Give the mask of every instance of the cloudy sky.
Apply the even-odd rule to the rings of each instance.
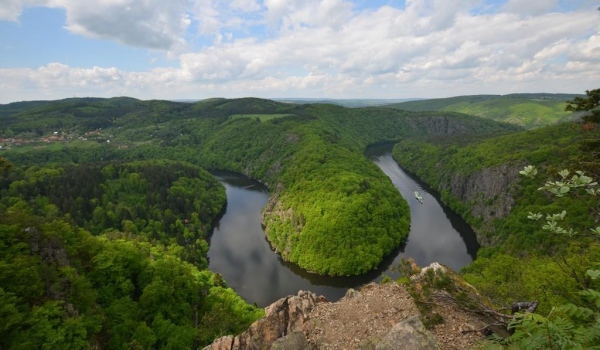
[[[582,92],[600,87],[600,1],[580,0],[188,0],[0,0],[0,104],[16,101],[89,96],[130,96],[142,99],[200,99],[212,97],[243,97],[388,98],[443,97],[470,94],[502,94],[520,92]]]

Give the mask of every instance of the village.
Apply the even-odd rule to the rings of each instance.
[[[7,150],[22,146],[29,145],[44,144],[59,142],[76,140],[85,141],[91,141],[111,143],[110,139],[112,135],[107,136],[102,134],[102,129],[100,128],[93,131],[87,132],[81,135],[74,133],[70,133],[62,131],[55,131],[48,135],[44,135],[37,137],[28,138],[23,136],[19,137],[0,138],[0,151]]]

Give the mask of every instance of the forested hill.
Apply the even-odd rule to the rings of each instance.
[[[581,290],[600,287],[599,281],[591,280],[586,271],[597,267],[600,260],[600,245],[598,239],[588,232],[598,226],[599,201],[582,189],[575,189],[567,195],[554,197],[540,190],[546,180],[562,183],[578,175],[575,170],[583,171],[597,180],[599,167],[597,155],[600,130],[586,124],[564,123],[532,130],[478,140],[452,138],[420,140],[404,140],[395,146],[393,156],[401,165],[440,192],[443,200],[471,224],[477,232],[479,241],[486,247],[479,251],[477,259],[465,269],[465,278],[480,291],[500,304],[508,305],[518,300],[539,300],[541,313],[549,312],[554,306],[570,303],[583,307],[591,307],[589,301],[581,295]],[[539,172],[533,180],[518,173],[527,165],[534,165]],[[565,227],[565,233],[551,232],[551,225]],[[569,175],[562,179],[558,172],[569,168]],[[545,213],[538,220],[534,220],[534,213]],[[558,219],[552,224],[554,214],[559,214]]]
[[[534,94],[483,95],[461,96],[446,98],[411,101],[390,105],[386,107],[396,108],[413,111],[451,111],[464,113],[485,118],[519,125],[530,129],[569,120],[571,113],[565,111],[566,101],[582,95],[568,94],[556,94],[538,93]]]
[[[221,277],[207,270],[207,236],[215,219],[225,205],[225,190],[217,180],[205,171],[193,165],[170,161],[145,161],[132,163],[32,166],[7,169],[0,164],[0,347],[8,349],[77,349],[104,348],[108,349],[193,348],[210,343],[214,338],[226,333],[238,333],[264,314],[262,310],[248,304],[225,285]]]
[[[393,152],[398,162],[439,191],[443,199],[474,226],[484,247],[475,262],[465,270],[466,279],[500,304],[538,299],[543,312],[566,301],[576,305],[577,318],[596,314],[579,311],[597,308],[580,290],[597,291],[600,283],[586,269],[598,269],[600,250],[597,238],[586,235],[552,235],[540,228],[544,224],[526,219],[538,212],[556,214],[563,224],[580,232],[596,225],[598,202],[593,199],[578,201],[551,197],[537,190],[545,179],[554,178],[562,167],[598,172],[598,112],[586,116],[583,123],[559,123],[526,131],[520,126],[455,112],[439,111],[414,111],[385,107],[350,108],[329,104],[297,105],[253,98],[204,100],[193,104],[164,101],[144,101],[121,97],[108,99],[89,98],[0,105],[0,323],[0,347],[36,348],[55,338],[51,347],[74,348],[99,347],[116,348],[195,347],[225,333],[236,332],[262,314],[228,289],[220,278],[206,270],[206,234],[224,201],[222,186],[202,168],[238,171],[263,182],[270,188],[270,199],[262,214],[268,240],[281,257],[315,273],[334,275],[359,275],[376,267],[387,253],[405,241],[410,221],[408,206],[386,176],[361,153],[367,145],[385,141],[399,141]],[[520,178],[518,172],[527,164],[537,165],[540,179]],[[516,95],[510,99],[531,101],[531,95]],[[554,95],[536,95],[537,100]]]
[[[163,101],[141,101],[125,98],[95,100],[68,99],[41,105],[33,103],[31,109],[21,108],[18,113],[2,116],[2,135],[10,135],[10,140],[4,140],[3,156],[15,164],[72,163],[106,162],[127,159],[165,159],[182,160],[210,169],[224,169],[244,173],[267,184],[271,191],[271,199],[262,216],[269,241],[282,257],[314,272],[335,275],[360,274],[375,268],[388,253],[405,239],[410,221],[407,205],[387,178],[361,154],[365,146],[372,143],[426,135],[474,135],[516,131],[517,127],[455,113],[443,112],[411,112],[385,108],[369,108],[351,109],[333,105],[295,105],[253,98],[233,99],[211,99],[192,104]]]

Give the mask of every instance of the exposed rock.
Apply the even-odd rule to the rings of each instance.
[[[489,312],[494,312],[494,307],[490,300],[480,295],[476,288],[467,283],[463,278],[451,269],[438,263],[432,263],[431,265],[422,269],[411,277],[411,281],[418,290],[427,290],[428,297],[423,301],[430,304],[430,315],[439,314],[444,321],[436,325],[431,330],[442,349],[456,350],[465,349],[476,342],[481,340],[482,331],[489,325],[498,322]],[[430,270],[434,274],[428,273]]]
[[[291,207],[286,209],[279,196],[284,186],[278,182],[276,189],[271,195],[261,214],[261,224],[264,229],[267,239],[271,247],[276,253],[280,254],[283,260],[289,260],[289,254],[292,249],[292,244],[293,240],[289,239],[289,236],[300,234],[305,223],[303,215],[297,215]],[[292,226],[292,231],[287,233],[287,237],[276,233],[270,224],[274,222],[280,222]]]
[[[377,350],[394,350],[398,349],[409,350],[438,350],[440,349],[435,338],[425,328],[418,316],[413,316],[398,323],[391,329],[379,344],[374,348]]]
[[[440,183],[439,191],[449,190],[450,194],[464,203],[469,205],[472,217],[483,218],[483,226],[476,230],[479,242],[484,245],[490,244],[488,236],[494,232],[487,232],[492,229],[491,222],[497,218],[503,218],[509,215],[515,203],[514,195],[515,189],[515,184],[518,182],[519,170],[523,168],[521,164],[512,164],[506,163],[496,167],[486,168],[468,175],[454,173],[451,177],[449,183]]]
[[[434,262],[429,265],[429,266],[422,268],[420,273],[421,275],[426,273],[428,270],[432,270],[435,272],[433,273],[443,272],[447,272],[448,270],[446,267],[441,264],[437,262]]]
[[[234,340],[234,336],[229,335],[217,339],[210,345],[204,348],[204,350],[210,349],[213,350],[228,350],[232,349]]]
[[[487,201],[490,203],[484,206],[480,205],[473,206],[471,213],[473,216],[482,217],[487,220],[492,217],[504,217],[508,215],[514,204],[514,199],[509,192],[508,189],[517,181],[519,168],[505,163],[498,167],[486,168],[467,176],[459,174],[453,174],[450,181],[450,186],[451,194],[465,202],[471,202],[481,200]]]
[[[404,121],[416,134],[423,133],[430,135],[444,135],[463,134],[469,132],[471,126],[464,122],[448,116],[440,115],[438,116],[433,116],[426,118],[410,118]]]
[[[483,339],[481,334],[475,330],[484,328],[486,321],[474,314],[464,310],[450,298],[434,301],[433,309],[443,317],[444,322],[427,332],[419,319],[419,312],[413,299],[405,286],[391,282],[384,284],[369,283],[358,290],[350,289],[343,298],[336,302],[330,303],[310,292],[300,291],[297,296],[290,296],[281,299],[265,308],[266,317],[253,323],[247,331],[237,336],[227,336],[216,340],[204,350],[277,349],[319,350],[358,349],[364,350],[413,349],[467,349]],[[434,270],[436,275],[449,276],[458,289],[475,297],[476,292],[449,268],[439,264],[433,264],[421,271]],[[422,271],[420,277],[427,277]]]
[[[305,336],[302,332],[295,332],[288,335],[278,339],[271,345],[271,350],[309,350],[310,348],[309,344]]]
[[[269,349],[276,340],[287,335],[301,330],[310,313],[317,303],[325,298],[317,298],[316,294],[305,291],[299,291],[297,296],[289,296],[281,299],[265,308],[265,317],[254,322],[247,331],[235,337],[227,336],[218,339],[204,349],[218,350],[257,349]]]
[[[336,303],[324,303],[317,305],[310,315],[309,320],[304,327],[304,331],[313,349],[331,350],[346,349],[375,349],[375,345],[383,338],[396,323],[411,316],[418,315],[418,311],[414,302],[405,287],[392,282],[393,283],[379,284],[371,283],[361,288],[359,292],[349,293]]]
[[[297,296],[290,296],[281,299],[265,308],[266,318],[268,319],[283,320],[282,329],[282,336],[301,329],[304,324],[307,320],[310,313],[317,303],[317,298],[316,294],[306,291],[299,291]]]
[[[350,299],[355,297],[359,295],[359,292],[358,292],[352,288],[349,288],[345,294],[344,298]]]

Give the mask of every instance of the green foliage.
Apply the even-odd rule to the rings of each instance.
[[[600,294],[597,290],[600,285],[594,282],[600,275],[600,270],[589,270],[581,277],[574,276],[579,283],[576,287],[588,287],[579,293],[579,298],[570,298],[577,301],[553,307],[546,317],[533,313],[517,314],[509,326],[515,331],[510,337],[502,342],[523,349],[599,349],[600,339]],[[579,171],[570,178],[568,169],[559,172],[561,181],[547,181],[544,187],[539,188],[540,191],[545,191],[558,198],[568,194],[575,196],[578,189],[584,189],[586,195],[594,197],[598,194],[595,188],[597,184],[589,177],[585,176],[583,172]],[[566,210],[559,214],[547,215],[548,222],[543,229],[559,235],[568,235],[571,239],[575,234],[572,230],[568,231],[559,226],[549,224],[555,223],[558,218],[565,219]],[[584,264],[579,264],[568,261],[563,255],[564,268],[574,272],[584,266],[593,266],[597,268],[597,258]],[[536,167],[528,166],[519,173],[533,179],[537,173]],[[597,215],[600,211],[592,207],[593,213]],[[539,219],[538,215],[532,215],[534,220]],[[596,233],[594,228],[591,235]],[[597,244],[597,240],[592,241]]]
[[[19,200],[26,202],[34,213],[48,217],[57,217],[60,213],[68,215],[70,220],[96,234],[116,230],[139,236],[167,245],[175,243],[185,248],[181,256],[201,267],[206,267],[207,263],[205,259],[207,245],[204,240],[212,227],[213,221],[221,211],[226,201],[224,188],[217,180],[205,171],[190,164],[168,161],[146,161],[140,162],[109,164],[89,164],[77,166],[16,169],[7,176],[4,190],[0,185],[0,208],[7,208]]]
[[[409,218],[406,204],[387,178],[361,154],[368,144],[417,135],[504,133],[518,128],[456,113],[414,113],[385,108],[369,108],[351,109],[330,105],[294,105],[252,98],[238,99],[212,99],[192,104],[157,101],[120,100],[64,101],[50,102],[11,114],[7,126],[24,135],[39,129],[43,133],[50,130],[43,124],[59,118],[60,113],[73,123],[68,134],[74,139],[90,129],[82,118],[72,117],[81,110],[98,117],[114,107],[114,117],[100,130],[95,128],[86,134],[87,141],[81,140],[50,144],[39,142],[6,150],[5,155],[16,164],[77,163],[140,159],[170,159],[190,162],[208,169],[224,169],[243,173],[259,180],[269,186],[275,211],[265,210],[264,219],[269,240],[283,257],[309,270],[325,274],[342,275],[360,274],[376,267],[384,257],[403,241],[407,233]],[[83,196],[73,194],[73,201],[66,201],[72,219],[79,220],[78,211],[86,213],[79,223],[98,234],[107,226],[113,226],[132,234],[154,235],[155,219],[144,216],[140,203],[149,202],[144,190],[154,185],[141,174],[139,179],[123,177],[103,183],[101,199],[95,207]],[[176,232],[177,242],[181,244],[180,233],[186,242],[194,242],[197,235],[184,232],[168,211],[162,208],[161,222],[170,222],[162,231]],[[252,116],[278,116],[274,118],[230,118],[237,115]],[[39,199],[40,205],[54,204],[60,209],[61,205]],[[54,117],[43,119],[40,108]],[[73,177],[66,174],[60,179]]]
[[[440,190],[443,200],[469,221],[477,230],[479,239],[491,247],[480,249],[477,260],[463,270],[465,279],[501,306],[524,300],[540,300],[538,312],[546,316],[523,316],[515,326],[515,334],[510,340],[513,348],[593,348],[599,343],[598,306],[594,297],[600,285],[593,277],[600,274],[600,244],[598,240],[598,212],[597,187],[589,173],[594,170],[594,153],[580,145],[598,138],[598,130],[592,127],[585,127],[588,120],[584,117],[584,129],[577,123],[567,123],[514,134],[482,139],[439,139],[435,138],[404,140],[394,148],[394,157],[404,166],[434,187]],[[472,208],[494,208],[496,199],[483,196],[464,202],[457,198],[458,193],[450,184],[458,184],[483,174],[490,174],[490,169],[503,169],[504,174],[516,174],[523,165],[532,164],[519,172],[525,176],[513,182],[505,189],[514,200],[508,215],[498,216],[479,214]],[[533,175],[549,177],[557,173],[560,178],[545,183],[542,187],[533,179]],[[587,170],[573,173],[560,169],[581,165]]]
[[[13,166],[4,158],[0,158],[0,174],[9,170]]]
[[[246,303],[230,289],[219,286],[212,287],[201,311],[203,315],[199,326],[196,331],[201,343],[210,343],[213,339],[230,334],[238,334],[246,330],[248,324],[252,323],[256,319],[264,316],[264,311],[251,306]]]
[[[138,237],[121,238],[106,236],[92,236],[89,232],[58,219],[45,219],[13,208],[0,214],[0,347],[20,349],[42,348],[46,349],[127,348],[168,348],[179,349],[208,344],[216,334],[228,334],[238,332],[262,315],[262,311],[246,303],[230,290],[213,284],[213,274],[183,261],[166,246],[152,244]],[[221,317],[228,320],[228,327],[224,328],[217,324],[206,323],[213,309],[221,309]],[[211,331],[207,337],[205,330]]]
[[[596,89],[592,90],[586,90],[586,97],[576,97],[569,101],[567,101],[567,105],[566,110],[569,111],[588,111],[593,110],[599,106],[600,106],[600,89]]]
[[[225,202],[224,188],[214,177],[198,167],[179,162],[165,161],[104,164],[88,164],[79,166],[15,167],[0,177],[0,285],[1,315],[3,320],[0,324],[0,347],[23,348],[166,348],[178,349],[207,344],[213,341],[210,335],[238,333],[261,315],[261,311],[247,304],[230,290],[214,284],[212,273],[205,271],[208,246],[204,239]],[[229,320],[228,328],[202,323],[205,314],[210,314],[211,307],[222,309],[221,316]],[[96,237],[75,225],[83,226],[102,236]]]
[[[483,193],[467,202],[457,198],[460,194],[457,186],[452,184],[468,183],[472,177],[493,176],[493,169],[508,169],[497,171],[506,173],[503,178],[489,180],[502,183],[518,173],[516,169],[526,163],[544,166],[537,170],[545,176],[552,171],[582,158],[583,154],[579,146],[579,132],[576,125],[568,123],[533,130],[483,139],[459,140],[449,139],[405,140],[396,145],[393,152],[394,158],[404,167],[441,192],[443,201],[463,217],[477,230],[480,240],[500,246],[507,252],[519,254],[529,251],[543,250],[548,252],[558,246],[565,248],[568,244],[566,240],[547,236],[543,230],[532,222],[526,220],[527,216],[542,211],[550,213],[560,213],[558,207],[568,208],[569,216],[564,223],[579,231],[594,224],[588,213],[588,204],[565,197],[553,202],[538,190],[540,184],[525,179],[508,184],[507,193],[501,195],[508,195],[514,199],[509,215],[501,216],[493,213],[495,205],[501,207],[503,202],[496,203],[495,198],[486,198]],[[487,213],[477,212],[472,208],[488,208]]]
[[[391,107],[413,111],[450,111],[463,113],[494,120],[520,125],[530,129],[536,128],[567,120],[571,110],[565,111],[565,100],[570,98],[581,99],[577,95],[559,94],[513,94],[504,96],[494,95],[485,95],[463,96],[439,99],[433,99],[405,102],[389,106]]]
[[[311,271],[335,275],[361,274],[376,267],[385,255],[405,239],[410,219],[407,205],[390,182],[361,152],[368,144],[411,137],[454,136],[463,140],[482,134],[504,134],[521,128],[452,112],[410,112],[384,108],[349,109],[331,105],[293,105],[252,98],[207,100],[192,104],[119,98],[111,99],[71,99],[0,106],[2,133],[31,143],[9,145],[2,155],[17,166],[0,176],[0,268],[2,308],[0,347],[13,347],[21,343],[34,348],[51,336],[74,347],[139,348],[162,347],[187,348],[205,344],[220,335],[240,331],[262,313],[245,303],[204,269],[207,243],[202,239],[225,201],[222,188],[211,176],[184,161],[207,168],[237,171],[252,176],[271,187],[271,199],[263,215],[269,240],[283,257]],[[561,129],[549,137],[561,147],[570,134]],[[56,131],[65,136],[63,140],[46,143],[39,138]],[[477,163],[464,157],[458,166],[476,170]],[[512,146],[513,154],[530,145],[523,140]],[[434,155],[445,147],[433,147],[424,154]],[[492,149],[488,161],[502,152]],[[538,153],[540,159],[555,148]],[[230,117],[242,114],[250,118]]]
[[[590,171],[593,173],[598,174],[600,170],[600,162],[598,161],[600,153],[600,137],[597,132],[593,132],[599,127],[600,119],[600,89],[594,89],[596,90],[586,91],[587,98],[578,97],[568,102],[567,110],[574,111],[581,114],[582,119],[581,134],[581,149],[586,155],[579,165],[582,170]]]
[[[558,181],[547,181],[544,186],[538,189],[546,191],[557,197],[562,197],[570,193],[578,197],[577,193],[574,194],[571,190],[575,191],[580,188],[584,189],[586,193],[592,196],[596,196],[600,195],[600,191],[595,187],[598,183],[592,182],[592,178],[587,176],[581,171],[577,171],[576,174],[569,178],[569,171],[565,169],[558,173],[562,178]],[[567,234],[571,237],[578,233],[571,228],[567,230],[558,223],[564,220],[568,211],[564,210],[560,213],[546,215],[546,224],[542,226],[542,229],[548,231],[559,234]],[[532,178],[537,174],[537,170],[533,166],[528,166],[519,173]],[[529,219],[537,221],[543,216],[540,212],[535,214],[530,212]],[[594,234],[600,233],[600,227],[589,229]]]
[[[583,307],[572,304],[566,304],[553,308],[547,317],[535,313],[519,314],[509,326],[515,330],[513,335],[503,342],[522,349],[600,349],[600,312],[600,292],[590,289],[580,293],[583,297],[587,298],[592,307]]]
[[[387,254],[405,238],[409,223],[409,211],[405,202],[395,194],[395,190],[367,159],[358,158],[348,151],[339,147],[328,147],[320,141],[316,139],[296,152],[292,166],[297,172],[287,171],[281,180],[295,185],[280,194],[280,205],[287,206],[292,209],[283,217],[276,207],[266,213],[266,232],[273,246],[287,259],[315,272],[333,275],[358,274],[366,272],[376,267],[383,258]]]
[[[408,260],[402,259],[398,266],[399,271],[402,276],[402,282],[406,287],[408,291],[415,303],[420,314],[420,318],[424,326],[428,329],[433,329],[436,325],[444,323],[443,317],[433,309],[434,304],[433,295],[436,290],[448,287],[450,278],[443,272],[437,272],[432,269],[425,271],[421,271],[412,260]]]
[[[291,114],[236,114],[229,116],[233,119],[244,118],[255,118],[261,121],[266,121],[290,116],[294,116]]]
[[[463,277],[483,294],[499,305],[507,305],[526,300],[539,300],[539,312],[544,313],[550,312],[553,305],[559,305],[569,302],[584,306],[586,302],[578,292],[591,282],[585,275],[588,268],[597,262],[600,257],[600,247],[595,244],[589,247],[582,247],[574,244],[567,252],[556,258],[539,254],[521,257],[498,253],[488,257],[479,257],[463,271]]]

